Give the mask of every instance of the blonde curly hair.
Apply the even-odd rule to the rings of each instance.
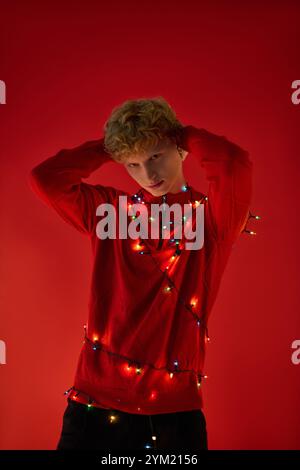
[[[152,146],[156,146],[160,140],[165,138],[177,144],[177,134],[178,130],[183,128],[183,124],[176,118],[176,114],[167,101],[161,96],[151,98],[143,98],[132,100],[127,100],[119,106],[114,108],[109,118],[105,123],[104,128],[104,148],[117,163],[124,163],[130,155],[137,155],[144,152]]]

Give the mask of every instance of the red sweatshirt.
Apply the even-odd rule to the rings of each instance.
[[[67,222],[89,237],[94,260],[87,323],[83,342],[72,387],[66,393],[71,399],[93,406],[140,414],[169,413],[203,408],[202,388],[204,375],[203,370],[208,332],[208,321],[232,247],[247,223],[252,191],[252,163],[247,152],[225,138],[191,126],[186,126],[182,135],[182,147],[196,156],[205,174],[209,184],[207,196],[190,186],[175,194],[169,192],[165,196],[154,196],[141,187],[137,192],[139,197],[109,186],[93,185],[82,181],[112,157],[104,151],[102,139],[87,142],[73,149],[64,149],[35,167],[30,174],[30,184],[35,193]],[[130,238],[99,238],[96,233],[96,227],[101,218],[95,211],[101,203],[113,204],[118,215],[119,196],[127,196],[129,203],[142,202],[148,206],[152,203],[185,204],[199,202],[204,204],[204,246],[197,250],[184,249],[184,239],[174,241],[171,228],[170,239],[150,239],[139,242]]]

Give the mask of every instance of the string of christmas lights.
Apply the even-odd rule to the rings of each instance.
[[[83,395],[87,397],[88,402],[86,408],[88,411],[94,408],[93,404],[94,402],[90,396],[80,391],[74,387],[72,387],[67,390],[63,394],[68,395],[72,390],[74,393],[72,400],[76,401],[79,395]],[[100,407],[108,411],[107,419],[109,424],[115,424],[119,423],[120,419],[120,415],[118,410],[113,409],[102,406]],[[153,446],[147,442],[144,447],[147,448],[157,448],[157,439],[151,417],[151,415],[147,415],[149,420],[151,432],[151,439],[153,442]]]
[[[100,350],[110,355],[115,356],[119,358],[124,360],[127,364],[126,366],[127,370],[131,370],[132,366],[134,368],[137,375],[141,375],[143,368],[140,361],[135,360],[111,351],[106,349],[104,345],[98,341],[98,337],[94,337],[94,340],[89,339],[86,333],[87,326],[84,325],[85,334],[85,338],[84,342],[90,345],[94,351]],[[190,369],[180,369],[178,360],[173,360],[173,368],[167,367],[168,366],[156,367],[151,363],[143,362],[143,365],[150,367],[156,370],[166,370],[172,379],[175,373],[180,372],[185,372],[194,373],[197,377],[200,383],[201,381],[201,377],[207,378],[207,376],[203,375],[197,371]]]
[[[256,232],[247,229],[247,226],[250,219],[253,218],[256,220],[260,220],[261,218],[260,216],[252,214],[250,210],[249,213],[245,228],[242,230],[242,234],[244,232],[249,234],[250,235],[256,235]]]
[[[84,342],[91,346],[94,351],[99,350],[111,355],[116,356],[126,361],[125,367],[130,371],[133,367],[137,375],[142,374],[144,366],[148,366],[157,370],[165,370],[171,379],[174,377],[174,373],[187,372],[195,374],[197,379],[197,387],[201,387],[202,379],[208,377],[201,372],[190,369],[180,369],[178,360],[174,360],[172,369],[169,364],[158,368],[153,364],[143,362],[126,357],[108,350],[99,341],[98,337],[94,336],[92,340],[88,338],[86,330],[88,326],[84,325]],[[139,237],[139,241],[135,242],[134,249],[141,255],[149,255],[159,270],[167,280],[167,286],[163,289],[166,294],[172,290],[177,293],[177,298],[183,304],[185,308],[194,318],[198,327],[201,325],[201,317],[193,310],[197,303],[197,299],[193,298],[189,304],[180,296],[179,291],[174,282],[170,277],[168,273],[170,265],[167,265],[163,270],[154,257],[151,249],[145,239]],[[181,189],[183,192],[190,191],[190,197],[188,202],[193,209],[203,202],[207,203],[209,197],[203,196],[200,201],[193,198],[192,189],[187,183]],[[84,393],[71,387],[63,394],[68,395],[71,391],[76,392],[71,399],[76,400],[79,395],[85,395],[88,401],[87,406],[88,409],[93,408],[93,404],[100,404]],[[170,260],[172,262],[181,255],[183,249],[180,243],[179,239],[170,238],[168,244],[175,244],[175,250]],[[247,229],[248,222],[252,218],[260,221],[261,217],[253,214],[250,211],[244,228],[242,232],[252,235],[256,235],[256,232]],[[132,202],[140,202],[143,204],[152,204],[144,200],[143,190],[141,188],[137,193],[131,196]],[[112,410],[101,405],[101,407],[112,411],[108,419],[111,424],[118,422],[117,410]],[[150,415],[149,416],[153,444],[156,448],[156,437]],[[210,342],[207,325],[203,325],[205,328],[205,341]],[[162,199],[164,205],[168,196],[163,194]],[[166,226],[160,227],[160,233],[159,237],[161,243],[161,228],[166,229]],[[146,444],[144,448],[151,448],[151,444]],[[182,216],[183,224],[186,222],[186,217]],[[160,243],[155,251],[161,248]],[[151,216],[148,220],[152,221],[154,220]],[[135,214],[130,218],[135,219]],[[145,246],[147,250],[143,249]]]
[[[183,249],[178,239],[172,238],[169,240],[169,244],[175,243],[175,250],[169,261],[170,263],[163,270],[152,255],[152,252],[146,240],[139,237],[139,242],[135,244],[135,249],[138,250],[140,255],[150,255],[154,263],[164,276],[167,280],[167,286],[163,289],[165,293],[167,293],[174,289],[177,293],[177,297],[179,301],[183,304],[185,308],[195,319],[199,327],[201,323],[201,317],[193,310],[197,302],[197,299],[193,298],[189,304],[179,295],[179,290],[176,286],[173,281],[168,274],[168,271],[172,263],[175,259],[181,255]],[[194,199],[192,193],[192,188],[187,184],[182,187],[183,192],[190,190],[190,198],[188,201],[193,210],[195,208],[204,201],[209,199],[205,196],[199,201]],[[141,201],[142,204],[152,204],[149,202],[144,202],[144,196],[142,190],[141,190],[130,198],[134,201]],[[163,204],[165,204],[167,197],[166,195],[162,195]],[[185,216],[182,217],[183,225],[186,221],[186,218]],[[148,249],[147,251],[143,250],[142,247],[144,244]],[[206,326],[207,339],[208,337],[208,330]],[[161,228],[165,229],[168,227],[164,226]],[[151,221],[155,220],[151,216]],[[130,217],[135,218],[135,215]],[[171,220],[170,224],[174,223]]]

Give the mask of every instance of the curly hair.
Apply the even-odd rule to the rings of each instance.
[[[177,132],[183,128],[183,124],[176,118],[176,114],[167,101],[161,96],[151,98],[142,98],[134,100],[127,100],[119,106],[114,108],[109,118],[105,123],[104,128],[104,148],[117,163],[124,163],[130,155],[137,155],[144,152],[152,146],[156,146],[160,140],[166,138],[173,142],[177,142]]]

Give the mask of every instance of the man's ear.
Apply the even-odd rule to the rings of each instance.
[[[182,160],[183,161],[184,161],[188,153],[188,152],[181,148],[182,147],[177,146],[177,149]]]

